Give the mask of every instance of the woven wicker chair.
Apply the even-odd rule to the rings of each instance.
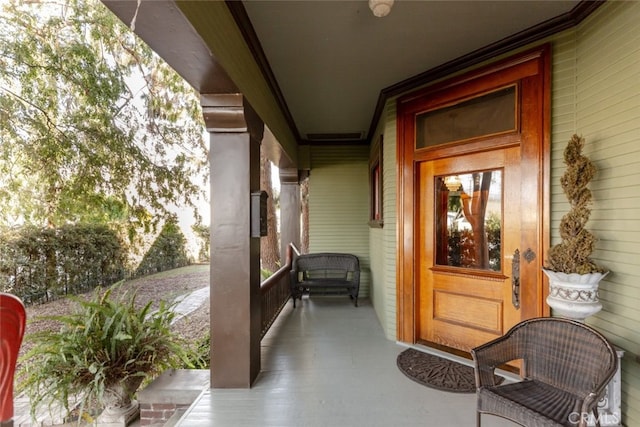
[[[571,320],[555,318],[535,318],[517,324],[503,336],[476,348],[471,351],[474,360],[477,391],[477,426],[481,427],[481,414],[486,413],[503,417],[527,427],[550,426],[586,426],[588,416],[593,412],[597,427],[599,423],[597,406],[609,382],[616,372],[618,360],[614,348],[604,336],[584,324]],[[507,362],[522,359],[520,382],[496,385],[494,381],[494,369]]]

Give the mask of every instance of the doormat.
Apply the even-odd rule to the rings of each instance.
[[[397,358],[397,366],[407,377],[425,386],[444,391],[462,393],[474,393],[476,390],[474,368],[443,358],[413,349],[407,349],[399,354]],[[501,383],[504,379],[496,375],[496,384]]]

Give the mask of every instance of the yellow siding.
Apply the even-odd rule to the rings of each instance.
[[[369,297],[370,267],[368,219],[369,213],[368,172],[369,146],[329,146],[323,147],[311,146],[310,157],[311,168],[309,180],[309,252],[341,252],[354,254],[359,257],[361,270],[361,284],[359,297]]]

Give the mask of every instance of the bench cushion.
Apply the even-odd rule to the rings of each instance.
[[[582,400],[573,394],[539,381],[531,380],[525,380],[517,383],[511,383],[493,387],[482,387],[478,389],[478,411],[482,412],[503,414],[514,421],[529,427],[566,426],[575,427],[580,416]]]
[[[302,287],[319,287],[342,288],[346,287],[349,288],[355,286],[353,282],[348,280],[341,279],[323,278],[317,278],[315,279],[311,279],[303,280],[297,283],[297,286]]]

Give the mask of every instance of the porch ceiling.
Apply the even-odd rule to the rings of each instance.
[[[366,0],[350,1],[274,1],[246,0],[241,2],[146,0],[141,3],[136,24],[136,32],[200,92],[241,91],[266,123],[294,165],[296,146],[301,143],[328,143],[369,140],[386,98],[522,46],[573,25],[597,7],[598,3],[575,0],[507,1],[502,0],[460,1],[396,1],[389,15],[383,18],[373,17]],[[137,1],[101,0],[127,24],[131,23]]]
[[[366,1],[243,1],[244,6],[286,101],[300,136],[304,139],[313,140],[313,134],[354,134],[368,138],[379,94],[383,89],[441,65],[569,11],[576,5],[576,1],[395,1],[389,16],[381,18],[374,17]]]

